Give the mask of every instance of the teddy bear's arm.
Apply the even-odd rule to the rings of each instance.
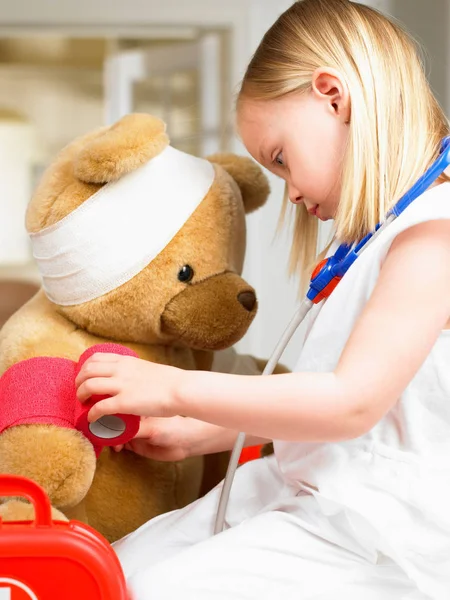
[[[45,297],[43,292],[39,292],[34,298],[22,307],[9,319],[0,332],[0,374],[17,362],[38,356],[51,356],[76,360],[90,345],[86,335],[66,319],[58,314],[55,309]]]
[[[45,489],[54,507],[65,512],[81,503],[91,484],[95,472],[96,460],[94,450],[90,442],[79,432],[69,428],[43,423],[34,423],[9,427],[0,433],[0,472],[24,476],[36,481]],[[76,334],[75,327],[60,318],[40,294],[21,308],[6,324],[0,333],[0,375],[15,363],[38,356],[52,356],[77,359],[86,348],[83,338]],[[0,513],[6,518],[20,518],[24,508],[18,504],[13,506],[1,505]],[[33,401],[28,392],[18,396],[24,407],[24,416],[27,410],[26,404]]]

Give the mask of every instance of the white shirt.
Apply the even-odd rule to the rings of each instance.
[[[357,439],[338,443],[306,443],[274,442],[275,452],[279,466],[287,480],[301,489],[307,481],[307,488],[317,499],[326,515],[341,514],[353,535],[369,554],[382,553],[394,559],[417,584],[419,588],[434,598],[450,598],[450,331],[443,331],[423,365],[390,412],[369,432]],[[429,190],[411,204],[358,258],[326,302],[314,309],[308,334],[296,367],[297,371],[329,372],[334,370],[357,319],[375,287],[382,263],[396,235],[415,224],[436,219],[450,219],[450,183],[444,183]]]

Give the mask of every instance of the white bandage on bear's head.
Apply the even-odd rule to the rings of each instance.
[[[180,230],[202,201],[212,185],[215,175],[214,166],[206,160],[197,158],[168,146],[161,153],[139,168],[114,182],[108,183],[76,209],[57,223],[39,232],[30,234],[33,255],[41,275],[45,293],[52,302],[65,306],[76,305],[95,299],[117,288],[131,279],[150,263],[167,245]]]

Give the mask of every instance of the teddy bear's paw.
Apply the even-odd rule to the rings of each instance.
[[[33,521],[35,517],[34,508],[31,504],[20,500],[10,500],[0,505],[0,519],[4,521]],[[68,520],[62,512],[52,506],[51,511],[51,516],[52,520],[62,521],[66,521]]]
[[[81,434],[70,429],[48,425],[21,425],[6,430],[0,436],[0,472],[25,477],[34,481],[44,488],[49,497],[52,504],[59,507],[67,508],[80,504],[90,487],[96,470],[96,457],[91,443]]]

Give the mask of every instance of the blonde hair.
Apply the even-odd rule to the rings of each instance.
[[[419,52],[414,42],[404,30],[377,11],[364,5],[346,0],[299,0],[283,13],[265,35],[248,66],[238,98],[238,104],[247,98],[255,100],[274,100],[287,94],[310,91],[314,71],[321,67],[331,67],[339,71],[349,88],[351,103],[348,144],[343,161],[340,201],[335,219],[335,234],[340,241],[350,243],[362,239],[424,172],[439,154],[441,139],[449,133],[449,123],[429,87]],[[290,265],[290,272],[305,274],[317,255],[317,219],[309,215],[303,205],[297,205],[296,210]],[[287,209],[285,200],[282,217]]]

